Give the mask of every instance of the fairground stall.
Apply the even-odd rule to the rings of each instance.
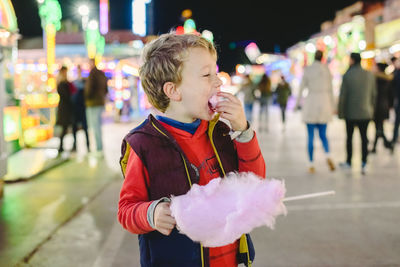
[[[14,83],[14,95],[19,101],[21,133],[19,137],[19,147],[34,147],[40,142],[50,139],[53,135],[53,128],[56,118],[56,109],[59,101],[59,97],[55,88],[48,87],[48,79],[45,50],[36,50],[27,52],[20,51],[17,63],[15,68]],[[26,60],[21,60],[22,56]],[[35,58],[40,58],[37,62]]]
[[[0,197],[2,194],[3,183],[2,178],[7,172],[8,143],[18,139],[20,134],[19,113],[18,107],[16,106],[17,102],[12,93],[12,88],[13,82],[12,80],[17,50],[18,28],[14,10],[10,0],[0,0]]]
[[[148,102],[138,82],[139,57],[144,43],[140,40],[136,40],[129,43],[123,44],[106,44],[104,48],[104,54],[98,62],[97,67],[104,72],[108,79],[108,89],[109,93],[105,108],[105,117],[117,121],[128,119],[132,116],[144,113],[149,107]],[[33,102],[36,104],[30,109],[38,112],[47,109],[46,114],[41,114],[42,121],[41,124],[49,125],[49,137],[51,137],[51,128],[53,128],[55,120],[55,108],[58,102],[58,97],[53,95],[53,91],[46,91],[47,77],[46,75],[47,71],[45,51],[41,49],[29,49],[25,50],[20,50],[17,64],[16,83],[16,90],[21,98],[29,99],[31,104]],[[78,65],[81,67],[83,79],[89,75],[90,69],[86,46],[83,44],[61,44],[56,45],[55,70],[56,77],[61,66],[66,66],[68,69],[68,77],[70,81],[74,81],[78,77],[77,70]],[[30,140],[34,143],[44,140],[40,139]],[[31,124],[25,126],[31,129],[33,121],[30,119]],[[52,100],[46,103],[46,99]]]
[[[299,86],[303,72],[304,67],[312,63],[314,59],[314,54],[317,49],[324,52],[323,62],[327,63],[333,77],[333,82],[334,96],[338,96],[343,75],[349,67],[349,56],[351,52],[356,52],[360,53],[362,59],[361,64],[366,69],[371,70],[376,60],[380,61],[384,54],[378,48],[388,46],[387,39],[395,36],[396,26],[394,21],[392,25],[379,25],[385,17],[385,13],[384,9],[393,10],[398,10],[393,4],[394,2],[398,3],[398,0],[385,1],[385,8],[382,2],[377,1],[373,2],[361,1],[355,3],[341,10],[337,11],[333,21],[327,21],[321,24],[321,32],[313,35],[309,40],[299,43],[288,49],[287,53],[289,57],[293,62],[291,71],[294,76],[292,83],[295,95]],[[395,12],[400,13],[399,11],[390,11],[389,13]],[[386,6],[390,2],[390,7]]]
[[[377,25],[374,29],[375,37],[375,43],[376,51],[378,55],[380,61],[390,63],[392,57],[400,57],[400,0],[388,0],[384,2],[383,15],[383,19],[382,23]],[[389,65],[389,72],[393,71],[394,67]]]
[[[293,76],[291,83],[295,95],[297,94],[303,73],[304,67],[310,65],[314,60],[314,55],[316,50],[324,51],[324,62],[327,63],[333,77],[333,87],[335,96],[339,95],[340,87],[342,76],[348,67],[350,52],[360,52],[366,49],[364,17],[360,16],[354,16],[350,21],[333,28],[326,32],[322,32],[314,35],[308,40],[304,42],[300,42],[294,46],[288,49],[287,53],[292,62],[291,72]]]

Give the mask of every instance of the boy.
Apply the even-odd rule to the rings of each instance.
[[[254,251],[249,235],[244,235],[237,241],[226,246],[214,248],[205,248],[200,244],[179,233],[175,227],[175,221],[170,212],[168,196],[185,194],[194,182],[203,186],[213,179],[232,171],[251,171],[260,176],[265,177],[265,164],[255,134],[246,121],[244,111],[239,100],[231,94],[220,92],[221,80],[217,77],[216,51],[212,43],[199,36],[190,34],[180,35],[172,33],[162,35],[147,45],[143,53],[143,65],[140,70],[141,82],[151,104],[164,114],[155,118],[151,115],[138,127],[130,132],[125,138],[122,145],[121,165],[125,178],[120,195],[118,218],[123,227],[134,234],[139,234],[140,258],[141,266],[174,267],[213,266],[237,266],[240,262],[249,266],[254,258]],[[233,131],[242,133],[235,140],[231,140],[229,127],[214,117],[214,111],[218,112],[220,117],[229,121]],[[225,99],[213,107],[209,98],[216,95]]]

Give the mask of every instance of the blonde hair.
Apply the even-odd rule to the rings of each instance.
[[[164,34],[147,44],[144,49],[142,56],[143,64],[140,69],[139,73],[142,85],[150,103],[157,109],[163,112],[166,110],[170,102],[170,100],[163,90],[163,87],[166,82],[172,82],[179,86],[182,80],[182,74],[183,64],[187,57],[190,48],[205,48],[212,56],[217,57],[217,53],[213,44],[206,39],[200,36],[192,34],[188,34],[178,35],[172,32],[173,33]]]

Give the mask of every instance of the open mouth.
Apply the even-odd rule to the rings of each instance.
[[[216,94],[212,96],[208,101],[208,105],[211,111],[216,112],[216,107],[218,103],[219,100],[217,95]]]
[[[214,107],[213,106],[211,102],[209,100],[208,102],[208,106],[211,111],[216,112],[216,108]]]

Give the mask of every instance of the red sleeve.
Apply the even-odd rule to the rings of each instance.
[[[149,199],[148,192],[146,184],[149,184],[149,179],[147,170],[140,159],[135,152],[131,149],[126,169],[125,178],[120,194],[120,197],[118,211],[118,219],[122,226],[129,231],[135,234],[143,234],[154,230],[149,224],[147,218],[147,212],[148,208],[152,202]]]
[[[250,171],[261,177],[265,178],[266,170],[265,162],[260,149],[255,132],[253,139],[246,143],[242,143],[234,141],[237,151],[239,162],[239,172],[248,172]]]

